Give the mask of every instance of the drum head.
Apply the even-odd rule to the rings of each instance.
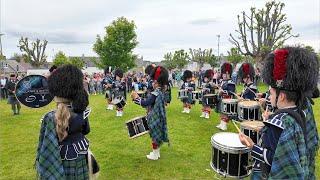
[[[260,130],[263,126],[264,128],[264,123],[261,121],[244,121],[240,123],[241,127],[244,127],[245,129],[258,130]]]
[[[245,148],[245,146],[240,142],[239,135],[235,133],[227,132],[221,132],[213,135],[212,140],[221,145],[221,146],[228,147],[241,148]]]
[[[217,94],[208,94],[204,95],[204,97],[210,97],[217,96]]]
[[[222,102],[227,103],[237,103],[238,101],[238,99],[222,99]]]
[[[33,108],[37,108],[45,106],[49,104],[53,99],[54,98],[49,92],[47,79],[43,76],[39,75],[30,75],[25,77],[18,82],[16,86],[15,94],[19,102],[26,106]]]
[[[246,107],[254,107],[259,106],[259,102],[255,101],[241,101],[237,104],[239,104],[239,106]]]

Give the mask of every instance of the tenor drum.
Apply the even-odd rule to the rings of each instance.
[[[240,123],[241,131],[246,135],[252,139],[255,144],[257,144],[261,136],[260,130],[264,127],[264,123],[261,121],[244,121]]]
[[[24,105],[33,108],[37,108],[42,107],[47,105],[52,101],[54,97],[49,93],[48,83],[47,79],[43,76],[39,75],[30,75],[23,78],[17,83],[15,93],[16,96],[18,101]]]
[[[248,167],[249,165],[249,155],[250,149],[243,145],[242,144],[239,139],[239,135],[235,133],[224,132],[214,134],[211,138],[212,149],[212,153],[211,166],[213,170],[225,177],[242,178],[247,177],[251,172]]]
[[[179,90],[178,93],[178,97],[179,99],[186,98],[188,97],[187,92],[187,90]]]
[[[261,120],[261,114],[259,102],[255,101],[240,101],[238,104],[238,116],[239,120],[243,121],[244,120]]]
[[[218,102],[218,95],[216,94],[207,94],[203,96],[204,98],[205,104],[209,106],[215,106]]]
[[[147,124],[147,120],[145,116],[143,117],[137,117],[133,119],[126,122],[126,126],[127,126],[129,138],[133,139],[134,138],[141,136],[149,132],[149,128]]]
[[[202,98],[202,94],[201,91],[192,91],[192,98],[194,101],[198,100]]]
[[[229,116],[237,116],[238,99],[222,99],[221,108],[221,113],[222,113]]]

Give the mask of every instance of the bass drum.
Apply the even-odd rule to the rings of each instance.
[[[52,101],[54,97],[49,93],[48,82],[46,78],[46,77],[39,75],[30,75],[21,79],[17,84],[15,90],[15,94],[18,101],[22,104],[28,107],[35,108],[39,108],[47,105]]]

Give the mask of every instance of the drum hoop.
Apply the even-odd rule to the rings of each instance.
[[[257,102],[257,104],[252,105],[248,105],[244,103],[246,102],[250,102],[247,100],[243,100],[238,102],[239,107],[245,107],[249,108],[258,107],[259,109],[259,103],[256,101],[251,101],[253,102]]]
[[[250,121],[251,123],[251,120],[247,120],[245,121],[244,121],[240,123],[240,127],[241,129],[252,130],[256,131],[256,129],[252,127],[246,126],[242,123],[245,122]],[[262,123],[263,126],[256,126],[259,127],[263,128],[264,127],[264,123],[263,125]],[[257,122],[261,122],[263,121],[259,121]],[[253,121],[258,121],[256,120],[255,120]]]
[[[237,99],[222,99],[222,103],[229,104],[238,104],[239,100]]]
[[[137,134],[131,137],[128,138],[133,139],[134,139],[138,137],[146,134],[150,132],[149,131],[148,129],[147,131]]]
[[[233,153],[231,154],[236,154],[250,152],[250,149],[247,147],[231,147],[223,145],[218,142],[217,143],[214,139],[214,136],[211,137],[211,142],[212,146],[220,150],[226,150],[223,152]]]
[[[126,120],[126,124],[135,120],[144,118],[147,119],[147,117],[145,116],[138,116],[140,117],[136,117],[127,121]]]
[[[223,176],[227,176],[232,178],[241,179],[242,179],[250,175],[252,170],[250,169],[251,170],[247,170],[247,174],[240,176],[233,176],[219,170],[220,169],[215,168],[211,160],[210,164],[211,168],[219,174]]]

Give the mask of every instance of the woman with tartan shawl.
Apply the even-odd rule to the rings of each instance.
[[[181,87],[180,90],[184,90],[187,91],[187,97],[182,98],[181,100],[183,103],[184,111],[183,109],[182,113],[186,113],[189,114],[192,106],[191,104],[194,104],[194,101],[192,99],[192,91],[195,91],[195,84],[193,80],[193,75],[191,71],[189,70],[185,70],[182,77],[183,82],[184,82]]]
[[[314,179],[314,160],[319,143],[315,122],[313,119],[312,109],[308,105],[308,98],[311,97],[313,91],[316,87],[319,73],[319,63],[315,54],[310,52],[304,48],[296,47],[287,47],[276,50],[267,56],[264,63],[264,68],[262,73],[262,77],[267,84],[271,86],[270,91],[271,105],[278,109],[272,114],[264,114],[265,119],[264,123],[265,127],[261,130],[262,134],[258,144],[254,144],[252,140],[247,136],[241,133],[239,135],[240,141],[245,145],[252,149],[251,154],[255,161],[251,179]],[[311,110],[305,114],[306,110]]]
[[[164,141],[169,143],[167,128],[166,112],[165,108],[166,100],[164,92],[165,92],[165,87],[168,83],[168,71],[164,67],[158,66],[151,72],[150,76],[153,80],[152,84],[153,86],[153,90],[150,94],[146,99],[141,99],[136,92],[132,92],[131,96],[135,103],[144,107],[148,107],[147,118],[147,123],[149,127],[149,133],[152,140],[152,147],[153,151],[148,155],[146,157],[151,160],[158,160],[160,157],[160,147]]]
[[[36,163],[37,173],[40,179],[88,179],[88,167],[86,157],[89,146],[89,142],[85,137],[90,131],[88,117],[90,110],[86,109],[88,105],[88,96],[83,87],[83,75],[80,69],[71,65],[65,65],[56,69],[48,78],[49,91],[54,97],[57,107],[58,108],[48,113],[43,117],[40,131],[39,142],[37,150]]]

